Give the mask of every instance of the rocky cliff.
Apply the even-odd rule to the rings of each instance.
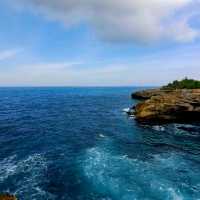
[[[149,99],[153,96],[161,95],[162,94],[166,94],[170,92],[171,92],[171,90],[167,90],[155,89],[150,89],[146,90],[138,91],[134,93],[131,94],[133,95],[131,95],[133,99],[144,100]]]
[[[191,89],[169,90],[162,90],[157,89],[153,90],[149,90],[138,92],[132,94],[132,98],[141,99],[145,100],[135,106],[135,110],[134,112],[135,116],[138,121],[147,122],[186,122],[200,120],[200,89],[195,89],[189,90]]]

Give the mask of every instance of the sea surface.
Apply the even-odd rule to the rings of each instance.
[[[200,199],[200,124],[186,124],[152,125],[140,125],[132,118],[128,118],[122,110],[136,103],[130,97],[131,92],[142,89],[140,88],[94,88],[57,88],[0,88],[0,193],[7,192],[15,194],[19,200],[196,200]]]

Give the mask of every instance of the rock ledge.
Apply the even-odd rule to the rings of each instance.
[[[137,120],[143,122],[160,122],[164,123],[171,122],[184,122],[195,121],[200,120],[200,89],[190,89],[168,90],[164,90],[156,89],[154,90],[149,90],[138,92],[132,94],[132,98],[141,99],[145,100],[135,106],[134,114]]]

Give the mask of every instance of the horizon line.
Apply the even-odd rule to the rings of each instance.
[[[83,86],[79,85],[81,86],[69,85],[68,86],[62,85],[46,85],[48,86],[40,85],[42,86],[38,85],[23,85],[25,86],[19,85],[15,85],[17,86],[13,85],[9,86],[10,85],[6,86],[1,86],[0,84],[0,88],[48,88],[52,87],[65,88],[65,87],[68,88],[87,88],[91,87],[90,88],[94,87],[98,88],[103,87],[107,88],[112,87],[161,87],[161,85],[153,85],[155,86],[151,85],[101,85],[103,86],[99,85],[92,85],[94,86],[87,85],[89,86],[85,85]]]

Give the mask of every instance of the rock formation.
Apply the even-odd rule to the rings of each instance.
[[[137,92],[132,95],[132,98],[140,99],[144,99],[146,100],[136,105],[134,113],[137,120],[143,122],[186,122],[200,120],[200,89],[195,89],[165,90],[161,90],[157,89],[155,90],[148,90],[140,92]]]
[[[0,200],[17,200],[17,199],[14,195],[4,194],[0,194]]]
[[[149,99],[153,96],[155,96],[168,93],[169,92],[171,92],[171,90],[167,90],[153,89],[148,89],[150,90],[146,90],[138,91],[134,93],[131,94],[133,95],[131,95],[133,99],[144,100]]]

